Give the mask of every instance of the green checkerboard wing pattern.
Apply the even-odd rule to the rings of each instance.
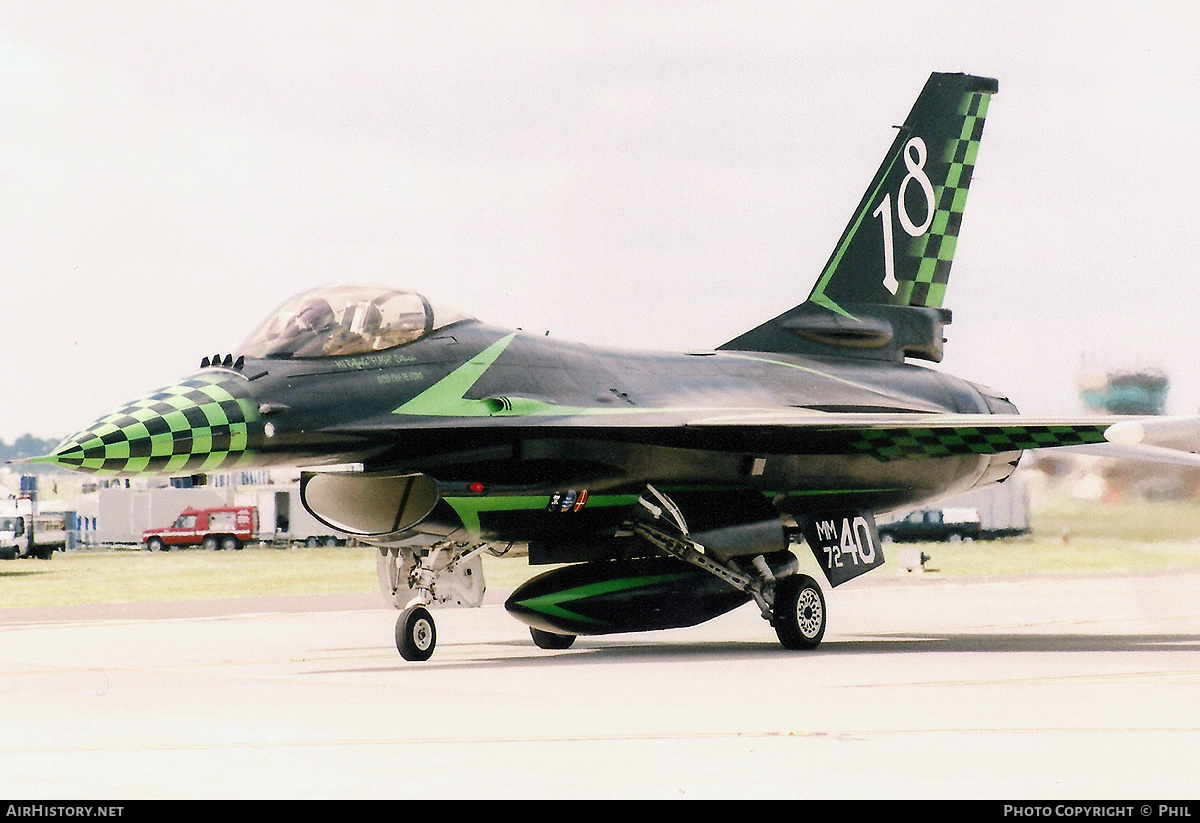
[[[881,461],[930,458],[972,454],[986,455],[1054,447],[1102,443],[1106,442],[1104,435],[1107,424],[986,427],[910,428],[891,428],[860,431],[851,446],[855,453],[872,456]]]
[[[192,473],[232,467],[253,454],[249,446],[252,429],[259,420],[256,404],[230,390],[235,384],[223,375],[199,374],[178,384],[164,388],[130,403],[61,443],[52,454],[38,460],[72,469],[108,475],[178,473]]]

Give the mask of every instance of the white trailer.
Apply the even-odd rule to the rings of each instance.
[[[114,487],[98,490],[96,529],[90,533],[90,542],[117,545],[140,544],[144,531],[172,524],[182,510],[189,507],[198,509],[217,508],[226,505],[227,501],[223,495],[208,487],[178,488],[132,489]]]
[[[1016,474],[1002,483],[964,494],[944,499],[914,510],[901,510],[880,516],[878,522],[882,535],[894,535],[898,541],[903,533],[909,540],[918,539],[939,540],[954,539],[957,531],[948,524],[970,522],[981,540],[1025,535],[1031,531],[1029,494],[1023,478]]]
[[[950,501],[944,501],[945,506],[970,507],[977,511],[981,527],[981,536],[988,538],[1010,537],[1028,534],[1031,530],[1029,493],[1023,479],[1017,474],[1002,483],[957,497]]]
[[[298,486],[283,487],[260,487],[256,493],[255,503],[259,512],[259,541],[276,545],[304,545],[312,547],[323,545],[336,545],[344,543],[346,536],[315,519],[302,505]]]

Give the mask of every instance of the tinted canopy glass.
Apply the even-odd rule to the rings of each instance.
[[[417,293],[371,287],[334,286],[309,291],[291,300],[274,313],[241,347],[240,352],[249,357],[278,359],[332,357],[367,353],[395,347],[416,341],[436,329],[469,318],[459,313],[435,307]]]

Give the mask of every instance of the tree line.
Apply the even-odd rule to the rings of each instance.
[[[28,434],[20,436],[11,445],[0,439],[0,462],[39,456],[49,454],[57,444],[57,441],[39,438]],[[34,467],[24,467],[32,469]]]

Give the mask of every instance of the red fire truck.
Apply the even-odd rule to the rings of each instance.
[[[142,543],[151,551],[165,551],[172,547],[197,545],[210,550],[240,550],[245,542],[253,539],[257,531],[258,514],[256,507],[245,506],[204,509],[187,508],[183,510],[171,526],[143,531]]]

